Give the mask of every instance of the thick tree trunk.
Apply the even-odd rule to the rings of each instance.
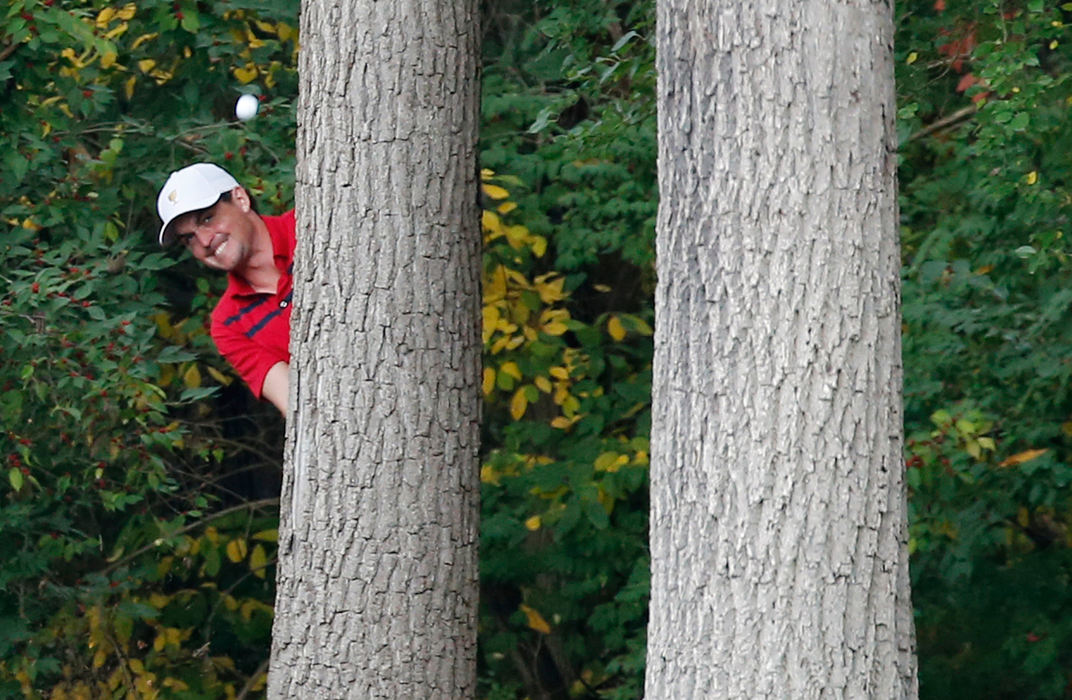
[[[909,587],[902,446],[900,323],[891,6],[868,0],[659,0],[658,20],[660,212],[658,222],[651,521],[652,585],[646,692],[648,698],[903,698],[916,696],[913,622]]]
[[[475,691],[479,471],[478,464],[480,359],[478,170],[476,161],[479,106],[479,21],[473,0],[307,1],[302,3],[297,193],[298,231],[291,378],[277,599],[269,688],[271,698],[465,698]]]

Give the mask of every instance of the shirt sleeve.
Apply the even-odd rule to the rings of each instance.
[[[253,342],[240,331],[231,328],[213,319],[211,326],[211,335],[220,353],[232,366],[257,398],[261,400],[264,380],[271,367],[280,362],[288,362],[289,358]]]

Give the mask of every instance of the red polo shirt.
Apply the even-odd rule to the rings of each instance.
[[[269,369],[277,363],[290,361],[289,338],[293,281],[293,262],[295,246],[295,214],[293,209],[280,217],[262,217],[271,236],[275,263],[281,274],[276,292],[272,294],[254,292],[245,279],[230,273],[228,287],[211,315],[211,334],[218,349],[247,384],[257,398],[261,398],[264,379]]]

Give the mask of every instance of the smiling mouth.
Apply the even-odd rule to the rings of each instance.
[[[218,257],[223,251],[226,247],[229,241],[225,240],[217,246],[212,252],[211,257]]]

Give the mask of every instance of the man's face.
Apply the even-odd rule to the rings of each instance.
[[[214,205],[205,209],[185,214],[177,218],[172,225],[177,239],[190,250],[194,257],[207,266],[224,271],[238,271],[247,263],[251,253],[255,229],[250,210],[243,207],[238,198],[232,196],[232,201],[219,201]]]

